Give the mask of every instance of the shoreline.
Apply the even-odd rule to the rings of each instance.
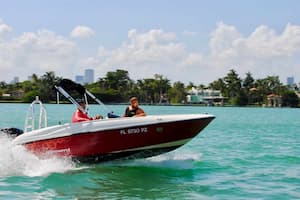
[[[218,107],[223,108],[230,107],[249,108],[294,108],[294,107],[271,107],[265,106],[259,105],[261,106],[255,105],[240,106],[228,105],[214,105],[196,104],[158,104],[160,103],[154,104],[144,103],[140,103],[141,106],[181,106],[200,107]],[[31,104],[31,102],[14,101],[10,101],[0,100],[0,104],[10,103],[23,104]],[[105,103],[105,105],[123,105],[125,106],[130,104],[126,102],[122,103]],[[42,103],[45,104],[56,104],[56,102],[48,102],[46,103]],[[71,104],[73,103],[65,102],[60,102],[60,104]],[[88,103],[91,105],[97,105],[97,103]],[[299,108],[300,107],[296,107],[295,108]]]

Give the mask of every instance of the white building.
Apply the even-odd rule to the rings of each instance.
[[[223,105],[224,101],[226,98],[222,96],[221,92],[218,90],[205,89],[199,90],[193,87],[190,91],[188,91],[187,99],[187,103],[193,104],[197,104],[214,105]]]

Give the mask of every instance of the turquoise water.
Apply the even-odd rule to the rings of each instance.
[[[186,145],[173,152],[149,159],[91,165],[79,165],[67,160],[52,158],[41,160],[29,153],[22,146],[13,146],[10,139],[4,136],[0,136],[0,199],[273,199],[300,199],[300,109],[246,108],[199,107],[177,106],[142,106],[148,114],[187,113],[207,113],[215,115],[216,119],[200,134]],[[0,127],[16,127],[23,128],[24,120],[28,106],[24,104],[0,104]],[[48,112],[48,121],[49,125],[69,122],[74,109],[73,105],[45,105]],[[110,106],[116,113],[121,114],[125,106]],[[91,105],[91,115],[96,115],[99,108]]]

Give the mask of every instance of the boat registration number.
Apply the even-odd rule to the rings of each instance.
[[[134,134],[147,133],[148,132],[148,128],[147,127],[144,127],[140,128],[136,128],[124,129],[120,130],[120,134],[123,135],[130,134]]]

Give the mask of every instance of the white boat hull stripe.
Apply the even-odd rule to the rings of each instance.
[[[142,147],[130,149],[123,150],[110,152],[113,153],[119,153],[123,152],[136,151],[152,149],[167,148],[167,147],[180,146],[186,143],[192,139],[193,138],[189,138],[187,139],[179,140],[171,142],[158,144],[157,145],[153,145]]]

